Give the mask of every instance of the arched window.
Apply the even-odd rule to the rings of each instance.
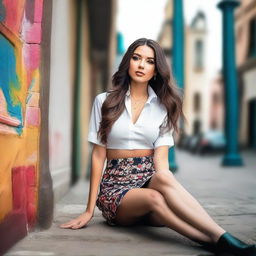
[[[196,39],[195,46],[195,69],[197,70],[201,70],[203,67],[203,44],[202,40],[198,39],[197,41]]]

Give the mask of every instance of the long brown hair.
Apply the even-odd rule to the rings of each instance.
[[[180,116],[184,117],[182,109],[182,101],[181,96],[175,83],[165,56],[163,50],[157,42],[150,39],[142,38],[133,42],[126,51],[116,73],[112,76],[112,89],[108,91],[108,95],[103,104],[101,109],[102,117],[98,133],[102,144],[106,144],[108,135],[114,122],[116,121],[124,110],[125,106],[125,99],[126,93],[129,87],[130,79],[128,72],[130,61],[135,50],[139,46],[146,45],[153,49],[155,56],[155,65],[156,75],[154,79],[153,78],[148,82],[160,100],[160,102],[167,108],[167,125],[169,129],[173,128],[178,133],[178,120]]]

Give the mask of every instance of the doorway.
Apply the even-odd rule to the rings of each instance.
[[[248,144],[249,148],[254,149],[256,150],[256,98],[249,101],[248,112]]]

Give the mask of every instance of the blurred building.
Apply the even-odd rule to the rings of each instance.
[[[221,74],[219,74],[210,81],[210,86],[209,91],[210,89],[210,95],[209,102],[210,106],[209,117],[210,117],[209,124],[211,130],[216,130],[225,132],[224,131],[224,88],[223,79]]]
[[[210,100],[212,96],[210,88],[211,84],[205,62],[207,49],[207,26],[205,14],[201,11],[198,11],[192,21],[190,25],[186,25],[184,29],[185,33],[185,68],[184,72],[185,76],[184,99],[184,111],[186,119],[184,130],[187,135],[192,135],[204,132],[210,129]],[[158,39],[158,41],[164,50],[169,64],[171,63],[172,47],[172,2],[168,1],[165,11],[165,19],[160,33]]]
[[[45,229],[51,225],[53,214],[53,205],[69,188],[79,177],[84,177],[90,166],[89,152],[90,148],[87,140],[88,124],[92,102],[96,94],[105,90],[110,86],[113,62],[115,58],[116,42],[115,22],[116,0],[98,0],[78,1],[66,0],[47,1],[39,0],[32,1],[26,0],[8,0],[0,2],[0,238],[0,254],[36,227]]]
[[[237,8],[235,16],[236,40],[236,47],[237,65],[239,82],[240,98],[240,141],[243,146],[246,146],[251,148],[256,149],[256,90],[255,86],[256,78],[256,0],[241,0],[241,5]]]
[[[185,130],[186,134],[190,135],[194,135],[209,130],[209,126],[210,122],[209,118],[210,104],[210,83],[206,65],[207,41],[207,26],[205,14],[201,11],[198,11],[192,21],[190,25],[186,27],[185,33],[186,37],[185,52],[185,80],[184,103],[184,111],[188,122],[185,125]]]
[[[167,60],[168,64],[171,66],[172,47],[173,42],[172,41],[172,32],[173,14],[173,7],[171,3],[171,1],[168,1],[166,6],[165,9],[164,20],[157,40],[163,49],[165,53]]]

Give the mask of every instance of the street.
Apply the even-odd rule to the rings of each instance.
[[[96,209],[94,217],[86,228],[77,230],[63,229],[58,228],[58,225],[76,216],[85,210],[88,190],[89,186],[88,182],[80,181],[66,196],[55,205],[55,215],[52,227],[48,230],[41,232],[37,231],[30,234],[17,244],[9,251],[5,255],[9,256],[20,255],[34,255],[49,256],[54,255],[119,256],[141,256],[145,255],[150,256],[170,255],[177,256],[188,256],[196,255],[204,256],[213,254],[202,249],[199,245],[180,235],[176,232],[165,227],[154,227],[144,226],[128,227],[108,226],[101,215],[100,211]],[[213,156],[201,157],[177,150],[176,155],[179,168],[175,175],[178,180],[203,206],[218,224],[219,224],[226,230],[245,242],[256,243],[256,162],[255,152],[251,151],[241,152],[245,165],[244,167],[220,167],[222,156],[218,155]]]

